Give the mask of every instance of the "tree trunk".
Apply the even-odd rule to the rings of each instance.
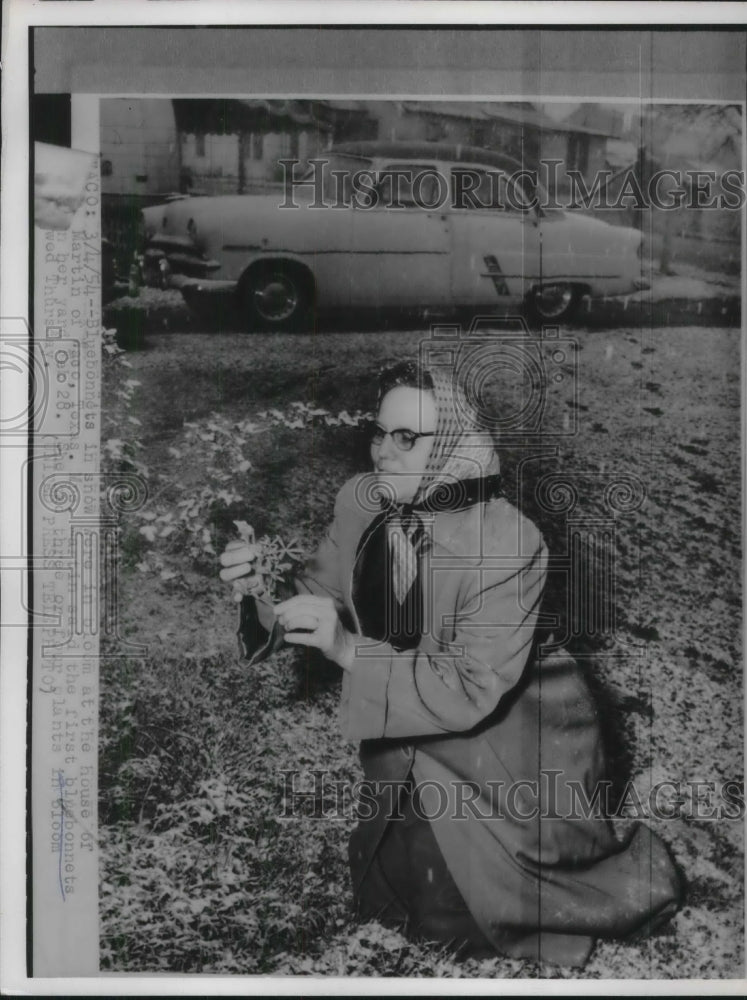
[[[672,273],[671,268],[673,212],[664,209],[663,214],[664,218],[663,221],[662,242],[660,254],[659,269],[662,274],[668,275]],[[662,214],[659,210],[654,209],[653,211]]]

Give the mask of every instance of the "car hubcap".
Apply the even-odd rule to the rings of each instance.
[[[538,313],[547,318],[552,318],[562,315],[571,303],[573,293],[571,287],[567,285],[561,284],[557,285],[545,285],[535,294],[535,303]]]
[[[256,288],[254,294],[254,302],[257,312],[264,318],[268,320],[280,321],[291,317],[298,306],[298,294],[292,282],[282,276],[275,275]]]

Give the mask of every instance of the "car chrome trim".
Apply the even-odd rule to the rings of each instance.
[[[228,251],[239,251],[244,252],[249,251],[260,252],[264,254],[275,254],[284,253],[296,256],[315,256],[337,254],[349,256],[356,255],[380,255],[385,254],[408,255],[431,255],[450,256],[451,252],[447,250],[392,250],[388,249],[374,250],[341,249],[319,250],[302,250],[286,248],[276,248],[236,245],[224,245],[222,249]]]

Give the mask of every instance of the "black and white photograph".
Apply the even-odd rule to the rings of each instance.
[[[273,981],[357,991],[371,978],[438,983],[559,980],[647,983],[666,993],[693,979],[735,989],[744,978],[742,404],[745,259],[745,32],[741,27],[459,24],[158,26],[30,27],[29,155],[32,163],[29,354],[50,394],[29,418],[33,450],[25,471],[33,552],[29,694],[29,976],[103,976],[133,989],[139,976],[236,977],[250,993]]]

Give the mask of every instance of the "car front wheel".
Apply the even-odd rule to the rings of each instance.
[[[567,321],[571,318],[577,309],[580,298],[579,290],[567,283],[548,283],[532,290],[527,297],[527,311],[530,319],[536,323],[543,323]]]
[[[241,286],[241,298],[249,330],[296,330],[307,321],[313,301],[313,282],[300,268],[284,267],[279,264],[260,267],[248,273]]]

